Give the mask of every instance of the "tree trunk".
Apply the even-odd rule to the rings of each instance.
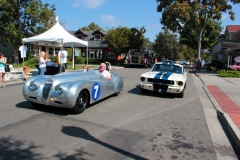
[[[196,66],[196,70],[200,70],[201,68],[201,64],[200,66],[201,62],[200,64],[201,56],[201,47],[202,35],[203,29],[202,28],[198,30],[200,31],[197,32],[197,59],[195,60]]]

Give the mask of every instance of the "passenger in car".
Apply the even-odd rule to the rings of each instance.
[[[101,76],[105,77],[106,79],[110,80],[111,78],[110,72],[106,70],[106,64],[105,63],[101,63],[99,68],[99,72]]]

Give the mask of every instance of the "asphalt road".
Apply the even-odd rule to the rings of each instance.
[[[124,85],[124,89],[119,96],[113,96],[91,106],[81,114],[77,115],[72,114],[69,110],[65,109],[44,106],[40,107],[34,107],[22,97],[22,84],[10,85],[0,90],[0,159],[29,159],[33,160],[46,159],[97,159],[101,160],[144,159],[149,159],[153,160],[162,159],[197,159],[212,160],[217,159],[214,147],[206,121],[202,105],[195,86],[192,74],[188,72],[188,81],[184,98],[176,98],[173,96],[152,93],[146,94],[141,94],[139,88],[139,79],[140,75],[150,69],[140,68],[127,68],[113,71],[123,77]]]

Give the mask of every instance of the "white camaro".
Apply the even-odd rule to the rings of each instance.
[[[161,93],[172,93],[177,94],[178,97],[182,98],[184,95],[184,90],[186,86],[187,78],[187,74],[183,66],[178,64],[170,63],[158,62],[157,64],[156,62],[150,71],[142,74],[140,78],[140,85],[141,91],[142,93],[146,93],[148,91],[153,91]]]

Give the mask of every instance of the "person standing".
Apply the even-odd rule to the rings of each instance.
[[[99,68],[99,72],[101,76],[105,77],[106,79],[110,80],[111,78],[110,72],[106,70],[106,64],[105,63],[101,63]]]
[[[118,55],[117,60],[117,65],[119,66],[121,61],[121,57],[122,56]]]
[[[44,75],[45,70],[46,66],[46,60],[44,59],[45,57],[45,53],[46,52],[42,51],[41,52],[39,55],[39,75]]]
[[[204,67],[205,63],[204,59],[202,59],[201,63],[201,67]]]
[[[58,52],[58,56],[60,60],[60,65],[64,64],[65,70],[65,72],[67,72],[68,66],[67,60],[68,52],[65,50],[61,50]]]
[[[5,64],[7,63],[7,59],[8,58],[4,57],[4,53],[2,52],[0,52],[0,73],[1,81],[2,85],[1,83],[0,88],[5,87],[4,81],[5,83]]]

